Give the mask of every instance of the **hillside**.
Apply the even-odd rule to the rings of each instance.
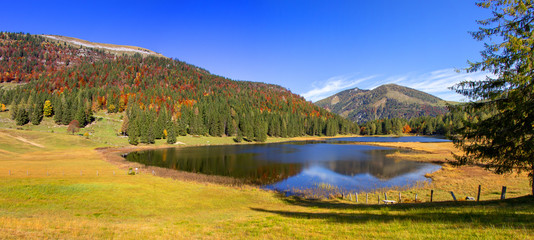
[[[236,140],[265,141],[266,136],[279,137],[288,137],[306,135],[332,135],[359,130],[357,126],[308,102],[303,98],[280,86],[255,82],[235,81],[212,74],[205,70],[178,60],[136,53],[131,55],[112,53],[108,49],[77,46],[46,37],[20,33],[0,33],[0,104],[6,105],[20,126],[29,123],[38,125],[44,116],[53,117],[57,124],[66,125],[76,119],[82,127],[92,122],[92,112],[105,110],[110,113],[123,112],[125,120],[121,132],[129,137],[132,144],[142,143],[153,143],[155,139],[185,135],[236,136]],[[9,88],[1,87],[8,82]],[[19,87],[12,87],[15,82]]]
[[[364,90],[356,88],[343,91],[324,99],[317,101],[315,104],[329,111],[340,115],[352,121],[355,121],[360,123],[378,119],[402,118],[407,119],[422,116],[434,116],[448,112],[445,101],[432,95],[413,89],[393,84],[387,84],[378,87],[372,90]]]
[[[108,52],[116,54],[125,54],[132,55],[136,53],[141,54],[145,56],[157,56],[164,57],[164,56],[151,50],[139,47],[131,46],[110,44],[100,43],[96,43],[76,38],[54,35],[41,35],[41,36],[53,41],[50,42],[56,42],[65,43],[71,46],[78,47],[84,47],[101,49]]]

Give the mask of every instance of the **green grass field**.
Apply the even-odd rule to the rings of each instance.
[[[232,187],[214,184],[181,181],[158,177],[150,174],[127,175],[125,169],[107,162],[95,148],[105,146],[125,145],[115,137],[117,124],[106,124],[106,121],[117,123],[118,116],[103,119],[92,126],[94,131],[88,140],[81,136],[67,134],[65,127],[57,127],[44,125],[21,127],[29,130],[17,130],[5,120],[5,113],[0,113],[0,206],[0,239],[93,239],[97,238],[140,239],[189,239],[193,238],[220,239],[348,239],[409,238],[418,239],[534,239],[534,199],[529,196],[500,201],[466,202],[410,203],[391,205],[369,205],[358,203],[338,199],[318,201],[282,197],[275,193],[248,186]],[[205,144],[225,144],[234,143],[231,138],[183,137],[178,140],[188,145]],[[415,192],[428,192],[426,188],[405,190],[402,196],[407,196]],[[483,197],[493,196],[490,190]],[[371,195],[370,199],[376,200],[377,195]]]

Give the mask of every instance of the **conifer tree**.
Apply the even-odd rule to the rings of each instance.
[[[167,117],[164,111],[160,111],[160,114],[159,114],[155,123],[154,128],[155,139],[160,139],[164,138],[164,132],[166,125],[166,119]]]
[[[166,140],[168,144],[172,144],[176,143],[176,130],[175,125],[171,120],[167,125],[167,131],[168,133],[167,138]]]
[[[12,120],[16,120],[18,112],[19,107],[18,104],[17,104],[13,102],[11,105],[10,113],[10,117]]]
[[[234,141],[239,143],[242,142],[243,138],[242,132],[238,127],[236,136],[234,140]]]
[[[84,105],[80,103],[77,108],[75,117],[74,119],[78,121],[80,127],[85,127],[87,124],[86,119],[86,115],[85,110],[83,106]]]
[[[131,117],[129,117],[129,122],[127,130],[127,132],[129,144],[134,145],[138,145],[139,143],[139,136],[140,134],[139,123],[138,119]]]
[[[41,123],[43,116],[43,108],[39,105],[34,105],[31,109],[30,119],[32,124],[34,125],[38,125]]]
[[[63,115],[63,104],[61,100],[57,100],[55,105],[56,107],[54,113],[54,120],[56,124],[60,124],[62,123]]]
[[[29,116],[28,112],[25,107],[21,106],[19,106],[17,111],[16,113],[15,120],[17,125],[21,126],[26,124],[29,123]]]
[[[66,125],[68,125],[74,118],[75,112],[76,110],[77,109],[72,107],[72,103],[67,100],[63,101],[65,102],[62,101],[62,113],[61,124]],[[64,100],[65,98],[61,99]]]
[[[533,61],[534,57],[533,45],[534,41],[534,6],[532,1],[520,0],[515,1],[497,0],[484,0],[477,3],[479,7],[491,10],[493,16],[489,19],[478,21],[481,26],[477,32],[472,33],[473,37],[480,41],[485,41],[485,50],[481,51],[482,61],[472,63],[466,72],[487,71],[494,75],[482,81],[465,81],[455,86],[455,91],[468,97],[471,101],[460,106],[454,110],[471,113],[486,112],[492,114],[485,119],[477,117],[478,121],[464,121],[464,127],[460,128],[453,142],[466,153],[461,156],[456,156],[459,163],[463,164],[481,161],[488,163],[488,167],[498,173],[505,173],[516,169],[528,171],[531,179],[532,192],[534,196],[534,67]]]

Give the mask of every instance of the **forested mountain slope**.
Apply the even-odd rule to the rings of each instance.
[[[17,87],[11,90],[0,88],[0,104],[8,105],[14,119],[21,124],[29,123],[38,124],[43,116],[53,116],[57,124],[68,124],[76,120],[83,126],[91,121],[91,116],[93,111],[126,112],[122,131],[130,137],[131,143],[143,142],[152,143],[154,139],[181,134],[224,136],[235,136],[238,140],[242,139],[262,141],[268,136],[332,135],[359,131],[358,126],[307,101],[303,98],[280,86],[255,82],[235,81],[209,73],[208,71],[181,61],[168,58],[137,54],[131,55],[111,53],[104,49],[76,46],[40,36],[15,33],[0,33],[0,82],[22,83]]]
[[[329,97],[316,102],[315,104],[326,109],[349,119],[360,123],[378,119],[382,119],[401,118],[408,119],[421,116],[436,116],[447,112],[446,103],[444,100],[423,92],[394,84],[386,84],[378,87],[372,90],[362,90],[357,88],[343,91]]]

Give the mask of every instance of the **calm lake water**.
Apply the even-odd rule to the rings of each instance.
[[[212,175],[228,176],[245,180],[249,182],[259,184],[266,188],[290,193],[297,189],[309,189],[326,184],[336,187],[341,190],[354,192],[369,191],[379,188],[411,185],[419,181],[430,181],[423,175],[440,169],[439,165],[409,161],[400,161],[386,156],[392,153],[410,151],[383,147],[346,144],[351,141],[361,142],[365,138],[344,138],[330,139],[326,141],[309,141],[267,144],[212,146],[187,147],[152,150],[131,153],[126,156],[127,160],[149,165]],[[422,137],[402,137],[398,138],[382,137],[367,138],[367,141],[420,141]],[[425,137],[423,141],[431,141],[440,140]]]
[[[427,142],[425,143],[432,142],[450,142],[450,140],[443,138],[432,137],[420,136],[409,136],[407,137],[356,137],[338,138],[334,138],[327,140],[330,141],[353,142]]]

